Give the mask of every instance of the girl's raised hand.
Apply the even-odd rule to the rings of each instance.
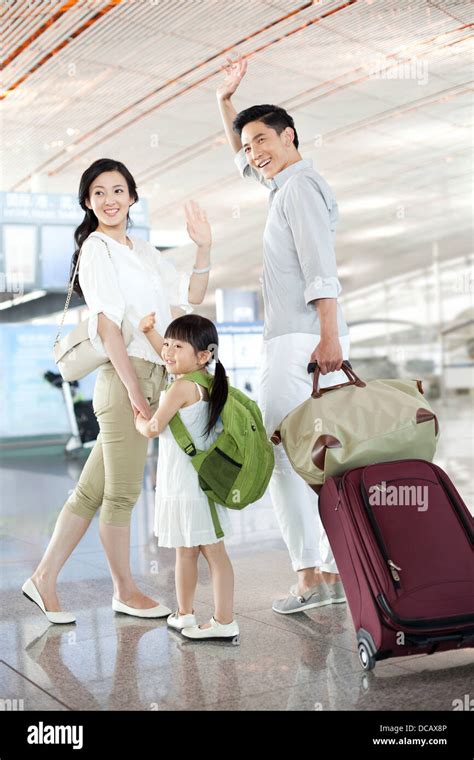
[[[186,221],[186,226],[188,234],[198,247],[206,248],[210,248],[212,240],[211,229],[210,225],[207,219],[206,213],[199,205],[196,201],[191,200],[185,204],[184,209]]]
[[[139,328],[144,334],[154,329],[155,323],[155,312],[151,312],[151,313],[142,318],[139,323]]]

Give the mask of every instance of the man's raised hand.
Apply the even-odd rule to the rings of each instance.
[[[225,77],[216,90],[217,97],[221,100],[227,100],[234,94],[237,89],[247,70],[248,61],[240,56],[235,59],[228,57],[226,59],[226,64],[222,68],[226,73]]]

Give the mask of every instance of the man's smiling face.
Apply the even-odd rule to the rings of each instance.
[[[266,180],[273,177],[293,162],[295,151],[293,140],[294,133],[291,127],[286,128],[279,134],[274,128],[267,126],[263,121],[254,121],[246,124],[243,128],[241,134],[242,145],[249,164],[263,175]]]

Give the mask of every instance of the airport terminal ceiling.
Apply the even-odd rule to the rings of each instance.
[[[211,0],[78,0],[65,3],[29,0],[7,1],[4,17],[4,88],[2,96],[3,190],[10,192],[76,193],[79,175],[94,159],[108,155],[126,161],[137,180],[140,196],[148,202],[151,230],[177,242],[176,259],[189,265],[193,247],[182,244],[183,202],[194,197],[206,208],[214,230],[213,270],[210,298],[218,287],[256,288],[261,267],[261,237],[267,206],[266,191],[239,178],[221,128],[215,101],[215,91],[225,55],[248,57],[250,70],[234,100],[237,108],[268,101],[283,105],[294,116],[304,157],[310,158],[336,191],[340,212],[337,241],[338,272],[345,294],[433,262],[433,250],[441,261],[469,253],[471,241],[469,106],[472,100],[471,67],[472,5],[458,0],[425,1],[363,0],[307,2],[240,0],[224,3]]]

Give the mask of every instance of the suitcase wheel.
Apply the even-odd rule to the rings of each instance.
[[[371,670],[375,667],[376,661],[369,649],[366,643],[363,641],[359,643],[358,648],[359,659],[364,670],[368,671]]]

